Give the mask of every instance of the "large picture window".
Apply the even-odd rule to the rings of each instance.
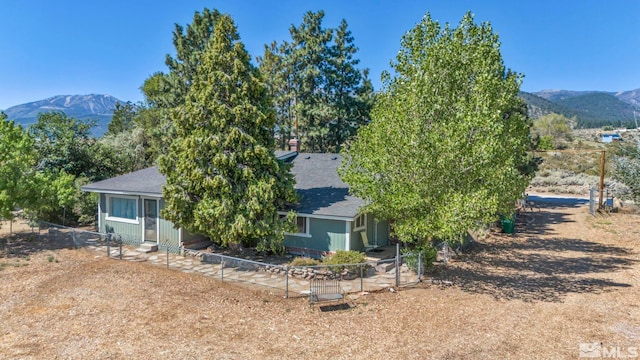
[[[137,215],[138,211],[137,206],[137,199],[132,197],[113,197],[109,196],[111,197],[107,197],[107,220],[111,220],[138,223]]]

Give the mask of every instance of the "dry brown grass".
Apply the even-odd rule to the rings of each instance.
[[[0,240],[0,263],[7,263],[0,272],[2,287],[0,295],[0,358],[51,359],[120,358],[139,359],[350,358],[358,359],[487,358],[578,358],[578,343],[596,341],[623,347],[640,345],[639,268],[640,216],[620,213],[592,218],[583,207],[544,207],[519,218],[515,237],[493,232],[471,250],[445,267],[440,265],[433,276],[437,280],[416,288],[360,296],[350,301],[350,310],[321,312],[318,307],[310,308],[305,298],[284,299],[259,289],[251,289],[209,278],[156,267],[146,264],[105,259],[102,254],[68,248],[70,244],[57,244],[41,250],[43,244],[18,238]]]

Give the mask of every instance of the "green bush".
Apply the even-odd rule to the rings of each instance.
[[[437,249],[431,245],[422,246],[413,248],[405,248],[401,251],[404,256],[404,261],[410,269],[418,273],[418,268],[419,256],[420,254],[420,264],[421,266],[420,273],[424,274],[427,270],[431,269],[436,259],[437,255]]]
[[[351,250],[347,251],[343,250],[338,250],[331,256],[323,260],[323,263],[329,265],[341,265],[339,266],[330,266],[329,269],[336,273],[342,272],[343,270],[354,271],[360,268],[357,266],[343,266],[346,264],[361,264],[366,262],[366,257],[364,253],[356,251]]]
[[[296,257],[291,261],[289,265],[295,267],[312,266],[316,266],[320,264],[320,261],[311,258],[305,257]]]
[[[540,138],[539,147],[540,150],[551,150],[555,149],[555,146],[553,137],[549,135],[545,135]]]

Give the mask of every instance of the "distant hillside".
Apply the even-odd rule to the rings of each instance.
[[[625,91],[619,92],[615,94],[616,98],[620,99],[620,100],[633,105],[639,108],[640,108],[640,89],[634,89],[636,90]]]
[[[531,93],[524,92],[520,92],[519,96],[527,102],[528,113],[531,118],[536,119],[542,116],[552,113],[561,114],[569,118],[581,116],[582,117],[587,115],[580,112]]]
[[[623,127],[629,125],[633,126],[634,114],[633,112],[638,110],[634,106],[620,100],[613,95],[606,93],[590,93],[561,100],[556,103],[574,109],[588,115],[587,118],[579,119],[578,125],[589,128],[592,127],[599,127],[603,125],[610,125]]]
[[[67,116],[79,119],[91,119],[96,120],[96,127],[94,130],[94,135],[99,136],[106,132],[108,124],[111,120],[116,103],[125,103],[122,101],[109,95],[89,94],[91,95],[60,95],[41,100],[14,106],[4,110],[9,119],[14,120],[24,126],[27,126],[36,122],[39,113],[54,111],[63,111]]]
[[[520,95],[527,103],[529,114],[534,119],[549,113],[558,113],[570,118],[576,116],[578,128],[595,128],[610,125],[621,127],[635,127],[634,112],[640,121],[640,89],[616,93],[600,91],[545,90],[534,93],[521,92]]]

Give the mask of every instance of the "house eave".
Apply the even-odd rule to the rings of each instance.
[[[162,198],[162,194],[160,193],[143,192],[137,191],[110,190],[106,189],[101,189],[81,187],[81,190],[87,192],[116,195],[139,196],[158,198]]]
[[[349,217],[350,216],[334,215],[312,214],[300,212],[296,212],[297,215],[303,217],[315,218],[319,219],[328,220],[352,221],[354,220],[355,216]],[[278,213],[281,215],[285,215],[288,213],[285,211],[279,211]]]

